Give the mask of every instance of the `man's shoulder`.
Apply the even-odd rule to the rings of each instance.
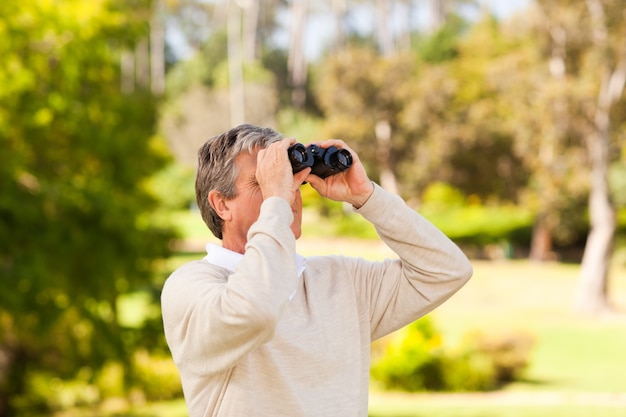
[[[204,259],[199,259],[184,263],[178,267],[171,273],[166,282],[167,283],[171,283],[183,281],[188,283],[197,280],[222,281],[226,279],[227,275],[226,270],[209,262]]]

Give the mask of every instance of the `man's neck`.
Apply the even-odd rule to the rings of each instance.
[[[222,247],[229,250],[240,254],[244,254],[246,242],[241,242],[236,239],[228,239],[225,235],[222,241]]]

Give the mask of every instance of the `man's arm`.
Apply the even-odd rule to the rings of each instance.
[[[166,337],[176,363],[183,370],[198,375],[203,375],[221,372],[233,366],[250,351],[271,339],[283,308],[298,284],[295,262],[295,239],[289,227],[293,213],[284,199],[274,198],[263,203],[259,220],[251,227],[246,252],[235,272],[228,275],[227,271],[200,261],[190,263],[178,269],[166,281],[161,297],[163,319]]]
[[[472,267],[462,251],[439,230],[415,211],[409,208],[402,199],[385,191],[370,180],[357,154],[341,140],[329,140],[320,144],[324,148],[331,146],[347,149],[352,153],[353,165],[347,170],[323,180],[313,175],[307,176],[307,180],[323,196],[331,199],[350,203],[360,214],[373,223],[381,237],[401,259],[378,264],[360,263],[364,269],[354,271],[356,289],[362,294],[359,299],[370,311],[373,337],[379,337],[413,321],[435,308],[457,291],[472,276]]]
[[[374,339],[389,333],[421,317],[434,309],[458,291],[470,278],[473,272],[471,264],[462,251],[437,228],[412,209],[399,197],[387,192],[377,185],[374,192],[366,204],[356,211],[373,224],[382,240],[398,255],[399,259],[376,264],[370,269],[357,271],[357,289],[368,304],[372,325],[372,335]]]

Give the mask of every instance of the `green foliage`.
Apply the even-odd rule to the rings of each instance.
[[[308,184],[301,187],[303,206],[307,210],[305,215],[306,219],[303,225],[305,236],[314,237],[341,237],[370,239],[378,237],[376,231],[372,224],[352,212],[352,207],[339,202],[329,200],[322,197]]]
[[[164,401],[182,397],[182,388],[177,368],[172,361],[170,356],[159,356],[151,355],[146,351],[138,351],[135,356],[137,376],[136,381],[137,386],[148,401]]]
[[[467,335],[462,346],[461,363],[470,362],[470,367],[480,364],[485,370],[489,369],[492,380],[493,387],[497,387],[520,379],[528,366],[531,350],[534,344],[534,338],[525,332],[511,332],[507,334],[490,334],[481,330]],[[460,388],[466,378],[471,378],[470,373],[456,382]]]
[[[619,210],[617,214],[617,220],[618,232],[620,233],[624,236],[626,236],[626,208],[622,208],[624,209]]]
[[[13,405],[15,409],[22,410],[30,410],[21,415],[46,415],[50,410],[57,411],[75,407],[94,406],[100,399],[99,392],[94,386],[89,384],[84,375],[79,375],[74,379],[70,381],[63,380],[52,374],[44,372],[34,372],[27,375],[28,382],[26,390],[13,398]]]
[[[0,68],[0,188],[0,347],[8,362],[0,370],[0,413],[10,407],[28,407],[17,400],[34,377],[42,373],[51,373],[60,378],[72,378],[80,367],[92,369],[94,374],[108,360],[117,360],[129,365],[128,353],[138,340],[131,330],[122,328],[117,321],[116,299],[122,292],[150,284],[153,276],[154,261],[167,255],[172,232],[166,224],[155,224],[149,220],[159,203],[146,185],[147,179],[168,161],[169,155],[161,139],[154,135],[157,101],[138,86],[134,93],[121,94],[120,52],[148,34],[145,19],[151,3],[142,0],[131,3],[67,1],[61,6],[54,1],[6,0],[0,4],[0,53],[7,64]]]
[[[429,318],[422,318],[403,329],[382,349],[383,353],[374,361],[371,370],[372,378],[382,384],[385,389],[409,391],[482,391],[494,389],[502,385],[513,381],[520,377],[528,362],[532,339],[523,333],[503,336],[488,336],[478,333],[469,336],[462,347],[454,351],[445,348],[441,336]]]
[[[278,130],[289,137],[293,137],[300,142],[306,144],[313,142],[320,141],[321,137],[320,135],[322,120],[318,118],[291,108],[281,109],[277,117]]]
[[[151,178],[149,182],[149,187],[153,194],[158,197],[158,200],[162,202],[161,207],[169,211],[173,211],[191,208],[196,201],[195,192],[195,170],[191,167],[178,163],[171,163],[166,167]]]
[[[256,61],[254,62],[245,64],[243,67],[243,77],[245,82],[253,84],[258,83],[264,85],[272,85],[274,80],[273,74],[262,66],[260,62]],[[214,75],[214,87],[217,89],[228,89],[230,85],[229,76],[228,61],[223,61],[215,66]]]
[[[208,66],[201,56],[197,55],[190,59],[174,65],[167,75],[166,91],[168,97],[174,98],[179,96],[184,92],[196,85],[213,85],[214,71],[212,66]]]
[[[275,86],[278,98],[280,109],[291,109],[291,87],[289,82],[289,78],[287,60],[287,54],[285,51],[277,49],[272,49],[263,53],[262,60],[263,66],[274,74]]]
[[[410,53],[399,54],[383,58],[370,48],[349,48],[328,58],[322,64],[316,77],[314,90],[325,120],[322,136],[344,139],[359,155],[373,179],[378,180],[381,171],[380,162],[380,152],[388,152],[390,156],[391,168],[395,172],[395,163],[412,159],[407,150],[407,144],[410,139],[399,121],[406,101],[406,97],[412,90],[407,80],[411,80],[416,70],[414,57]],[[381,121],[388,122],[392,130],[392,142],[383,146],[377,142],[375,132],[377,123]]]
[[[428,186],[425,190],[422,197],[422,205],[434,211],[454,207],[461,207],[465,205],[465,197],[461,191],[457,188],[448,184],[440,182],[436,182]]]
[[[443,373],[444,364],[441,335],[437,332],[429,319],[424,318],[413,323],[402,330],[399,336],[387,345],[382,356],[373,363],[371,370],[371,374],[374,379],[383,383],[384,387],[388,389],[399,389],[411,391],[436,390],[442,390],[445,386],[445,377]]]
[[[611,166],[609,173],[609,184],[611,189],[611,193],[614,200],[616,206],[622,208],[626,208],[626,165],[625,161],[620,163],[616,163]]]
[[[481,247],[490,244],[506,242],[510,244],[518,244],[527,245],[533,224],[533,213],[526,208],[512,205],[487,206],[482,204],[476,196],[466,198],[460,190],[448,184],[442,183],[435,183],[426,188],[419,211],[448,236],[455,241],[467,244],[474,244]]]
[[[527,246],[529,241],[533,223],[533,213],[530,209],[510,204],[493,205],[484,205],[477,196],[466,197],[459,189],[449,184],[436,182],[426,188],[417,211],[425,217],[456,242],[481,248],[486,245],[497,244]],[[360,216],[354,214],[341,203],[321,198],[313,188],[307,185],[301,188],[304,207],[308,209],[307,216],[313,216],[314,227],[305,226],[307,236],[336,236],[372,239],[377,237],[374,227]]]
[[[445,24],[433,34],[418,41],[417,47],[418,56],[423,60],[430,63],[438,63],[450,60],[456,58],[459,54],[457,44],[460,36],[465,29],[467,25],[461,17],[451,14]]]
[[[506,241],[512,243],[528,244],[533,222],[533,214],[526,209],[514,206],[491,207],[479,205],[472,205],[460,208],[453,208],[443,211],[431,210],[425,207],[421,212],[448,236],[455,241],[478,244],[479,246]]]
[[[176,97],[196,85],[203,85],[209,87],[213,87],[216,82],[216,76],[217,68],[223,63],[227,62],[227,36],[225,30],[214,32],[203,45],[202,50],[189,59],[176,63],[168,73],[166,86],[168,97]]]
[[[27,377],[27,385],[24,391],[11,399],[15,409],[22,410],[23,415],[47,415],[51,411],[60,411],[79,408],[94,409],[99,404],[109,399],[127,400],[129,391],[133,391],[135,396],[151,402],[171,400],[183,397],[182,388],[178,372],[170,356],[162,356],[149,354],[146,350],[139,350],[133,354],[134,374],[132,390],[128,390],[126,371],[119,362],[113,361],[107,362],[95,376],[89,368],[82,368],[72,379],[63,379],[49,372],[39,371],[29,373]]]

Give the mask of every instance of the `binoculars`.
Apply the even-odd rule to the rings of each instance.
[[[326,148],[322,148],[316,145],[312,144],[306,147],[300,143],[296,143],[288,148],[288,153],[294,174],[308,167],[312,168],[311,173],[323,179],[346,170],[352,165],[353,161],[351,153],[345,149],[340,149],[333,146]]]

